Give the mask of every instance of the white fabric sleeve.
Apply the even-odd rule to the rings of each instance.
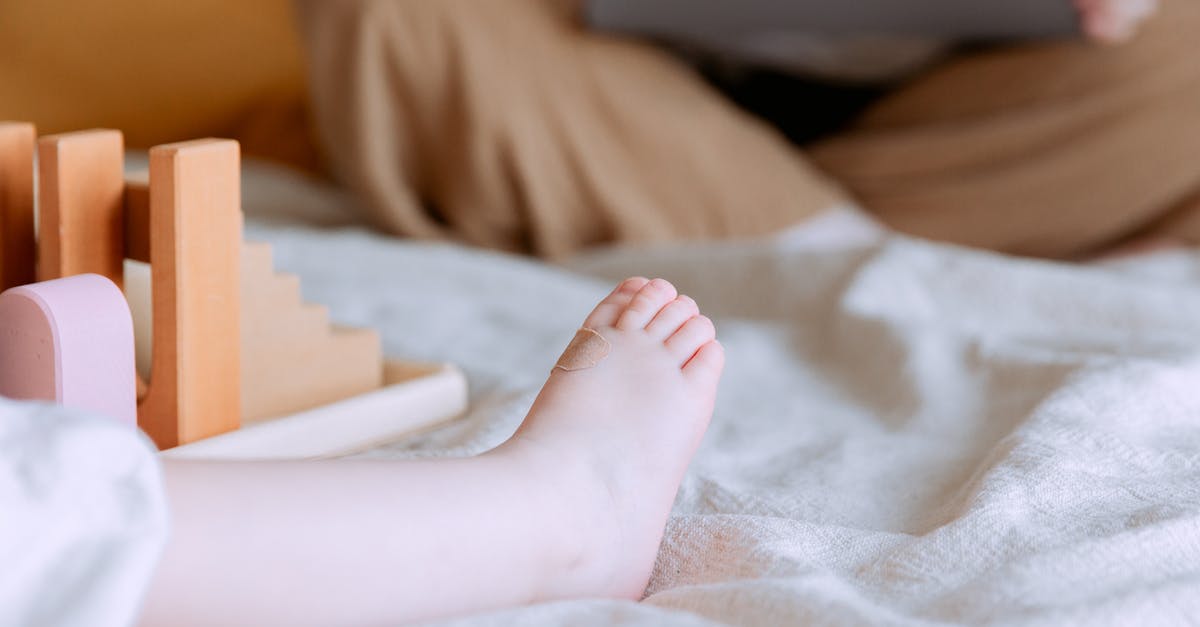
[[[0,397],[0,625],[75,627],[129,626],[136,621],[142,599],[165,542],[167,531],[167,511],[160,466],[152,444],[144,435],[107,418],[43,404],[14,402]]]

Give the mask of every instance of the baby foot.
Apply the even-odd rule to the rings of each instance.
[[[1109,43],[1121,42],[1131,38],[1140,24],[1158,10],[1158,0],[1075,0],[1077,8],[1081,14],[1083,30],[1090,37],[1098,41]]]
[[[717,385],[724,365],[724,353],[709,319],[700,315],[696,303],[664,280],[628,279],[596,307],[584,323],[584,350],[573,359],[571,347],[553,371],[520,429],[505,447],[532,456],[548,479],[556,483],[580,544],[578,555],[572,560],[573,576],[587,578],[591,590],[605,590],[614,596],[637,599],[645,589],[678,486],[711,418]]]

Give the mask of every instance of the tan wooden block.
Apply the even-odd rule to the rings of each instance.
[[[377,330],[373,329],[344,327],[335,325],[332,330],[330,353],[335,354],[332,360],[339,364],[336,379],[330,381],[329,393],[335,400],[361,394],[384,385],[385,379],[385,361],[382,349],[382,342]]]
[[[314,383],[304,388],[294,389],[287,397],[298,403],[302,402],[308,407],[320,406],[375,390],[384,384],[383,359],[381,340],[375,329],[349,328],[334,326],[322,343],[322,359],[308,363],[298,374],[308,373]]]
[[[150,377],[153,335],[151,280],[150,264],[127,259],[125,266],[125,282],[123,289],[131,314],[134,325],[135,345],[135,360],[140,383],[145,386]],[[144,397],[145,389],[138,396],[139,400]]]
[[[35,282],[36,249],[34,223],[34,152],[36,141],[36,129],[32,124],[13,122],[0,122],[0,291],[16,286]]]
[[[244,409],[248,422],[278,417],[326,405],[379,388],[383,382],[383,360],[378,334],[371,330],[357,329],[348,332],[326,331],[325,335],[301,339],[285,349],[261,353],[262,358],[250,360],[258,364],[246,376],[246,385],[254,385],[244,397]]]
[[[262,242],[251,242],[247,241],[242,244],[242,272],[243,280],[267,278],[274,274],[272,249],[269,244]]]
[[[305,303],[286,308],[270,308],[256,307],[252,301],[249,307],[243,308],[243,325],[242,342],[249,357],[286,352],[305,355],[315,349],[316,340],[330,335],[330,325],[327,308],[322,305]],[[254,311],[267,312],[255,315]]]
[[[39,206],[38,213],[38,279],[43,281],[88,272],[105,275],[120,286],[123,280],[124,238],[124,209],[123,138],[119,131],[93,130],[42,137],[38,143]]]
[[[373,331],[336,329],[329,324],[327,307],[302,303],[298,278],[292,275],[275,273],[270,245],[248,242],[243,249],[242,270],[243,421],[250,422],[308,410],[376,389],[383,383],[383,356],[378,334]]]
[[[276,309],[301,307],[302,302],[300,277],[285,273],[276,273],[267,281],[263,282],[259,295],[263,302],[273,304]],[[328,320],[327,311],[324,317]]]
[[[246,242],[243,247],[242,258],[243,308],[248,311],[261,310],[266,317],[272,312],[282,312],[289,308],[299,307],[302,301],[299,278],[294,275],[274,272],[271,248],[269,244],[258,242]]]
[[[244,313],[243,354],[243,413],[245,420],[251,421],[280,416],[327,404],[378,388],[382,383],[382,350],[377,332],[369,330],[340,330],[330,327],[325,307],[306,304],[297,308],[282,309],[247,307]],[[310,318],[310,312],[320,313],[320,319]]]
[[[127,179],[125,184],[124,199],[125,254],[126,258],[145,263],[150,262],[150,197],[148,173]]]
[[[240,424],[241,389],[240,339],[240,270],[242,222],[239,182],[239,152],[237,142],[222,140],[200,140],[156,147],[150,150],[150,241],[153,336],[151,376],[147,393],[139,407],[139,424],[160,448],[167,448],[237,429]]]

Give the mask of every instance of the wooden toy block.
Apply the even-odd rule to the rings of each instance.
[[[50,401],[108,416],[136,428],[137,408],[134,363],[133,328],[129,309],[121,292],[109,279],[95,274],[84,274],[50,281],[16,287],[0,293],[0,364],[0,395],[21,399]]]
[[[120,287],[123,279],[123,260],[125,256],[123,196],[125,187],[123,168],[124,155],[122,135],[118,131],[94,130],[43,137],[38,143],[39,206],[38,211],[38,279],[42,281],[84,273],[95,273],[107,277]]]
[[[151,376],[153,331],[151,283],[151,270],[148,263],[127,260],[125,266],[125,282],[123,290],[131,311],[135,333],[136,368],[139,375],[139,384],[145,387]],[[139,399],[145,396],[144,391],[139,393]]]
[[[377,389],[383,384],[383,359],[379,335],[371,330],[334,328],[330,324],[326,307],[301,303],[298,280],[292,275],[274,273],[269,245],[247,242],[242,251],[242,272],[243,420],[248,422],[290,414]]]
[[[0,122],[0,291],[36,281],[35,266],[36,251],[34,221],[34,196],[33,159],[36,140],[36,129],[31,123]]]
[[[236,429],[240,423],[241,382],[240,347],[240,257],[242,222],[240,204],[238,143],[225,140],[199,140],[156,147],[150,151],[150,246],[153,331],[151,378],[139,409],[139,424],[162,449]]]
[[[279,273],[274,270],[270,245],[258,242],[245,242],[242,251],[243,306],[246,311],[260,311],[266,314],[275,311],[299,307],[302,303],[299,277],[291,274]],[[246,318],[254,317],[248,313]]]
[[[125,238],[125,258],[150,264],[150,200],[149,171],[126,175],[123,201]]]
[[[456,416],[466,407],[466,380],[453,366],[384,362],[377,332],[332,326],[326,307],[303,303],[298,277],[274,272],[269,245],[242,243],[238,145],[233,141],[201,140],[152,148],[149,172],[125,179],[122,173],[123,141],[118,131],[92,131],[47,137],[38,142],[41,207],[37,234],[33,228],[35,136],[32,125],[0,123],[0,279],[32,281],[37,258],[37,275],[47,277],[92,272],[114,292],[121,282],[132,313],[137,358],[142,374],[126,391],[136,390],[138,423],[161,449],[183,450],[180,456],[226,459],[321,457],[350,451],[425,428]],[[85,306],[71,309],[78,329],[87,329]]]

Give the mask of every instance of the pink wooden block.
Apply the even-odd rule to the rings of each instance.
[[[136,428],[137,408],[133,328],[130,312],[121,290],[110,280],[97,274],[83,274],[9,289],[0,295],[0,396],[21,399],[50,401],[107,415]]]

